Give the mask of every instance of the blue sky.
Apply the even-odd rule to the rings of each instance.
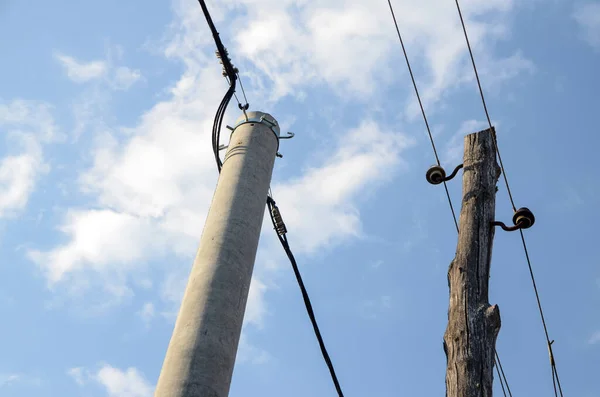
[[[0,396],[151,397],[217,178],[209,137],[212,118],[227,85],[221,76],[211,37],[196,1],[151,2],[129,1],[28,3],[6,0],[0,2],[0,199]],[[284,158],[276,161],[272,186],[342,385],[347,396],[435,396],[444,394],[445,358],[442,347],[448,301],[446,273],[456,247],[456,235],[442,188],[426,184],[424,173],[434,160],[385,1],[325,0],[317,5],[298,0],[227,0],[208,4],[244,82],[252,109],[270,112],[295,138],[280,145]],[[599,140],[595,116],[600,103],[597,91],[600,56],[600,5],[599,1],[465,0],[463,7],[516,204],[533,209],[538,223],[526,233],[565,394],[574,397],[600,397],[600,269],[596,243],[599,195],[595,162]],[[323,362],[290,267],[269,227],[263,229],[230,396],[329,396],[335,393]],[[394,4],[444,166],[450,168],[461,162],[462,136],[486,126],[453,0],[396,0]],[[545,341],[518,233],[496,233],[489,300],[501,307],[502,325],[497,346],[514,395],[551,395],[552,385]],[[497,218],[508,222],[512,215],[505,187],[499,184]],[[460,202],[460,180],[449,183],[455,206]],[[239,115],[233,105],[224,120],[231,124]]]

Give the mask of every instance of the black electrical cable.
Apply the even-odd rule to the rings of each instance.
[[[224,116],[228,105],[235,93],[236,83],[238,76],[237,71],[232,64],[227,51],[224,46],[216,29],[204,0],[199,0],[199,2],[216,44],[218,57],[222,62],[224,73],[227,78],[230,85],[219,106],[215,115],[212,132],[212,146],[218,171],[220,172],[222,167],[222,162],[219,155],[220,137],[220,133]]]
[[[291,264],[298,284],[300,288],[304,303],[320,348],[323,357],[329,370],[331,377],[339,397],[343,397],[343,393],[332,362],[326,348],[313,310],[311,301],[298,268],[297,263],[289,245],[286,235],[287,231],[284,224],[278,209],[274,200],[269,196],[267,199],[267,204],[272,223],[277,233],[278,238]]]
[[[468,36],[460,5],[458,0],[455,0],[461,23],[464,35],[470,56],[470,57],[477,83],[485,114],[491,131],[493,129],[483,91],[473,53]],[[514,201],[505,170],[498,146],[495,134],[493,134],[493,141],[498,158],[502,173],[513,210],[517,211]]]
[[[496,369],[499,379],[501,387],[503,394],[505,397],[507,396],[505,387],[504,386],[503,378],[502,378],[499,370],[498,365],[495,365]]]
[[[228,56],[227,50],[225,48],[216,29],[204,0],[198,0],[208,24],[212,34],[218,51],[221,59],[227,76],[232,81],[232,86],[237,77],[235,70]]]
[[[556,365],[555,359],[553,354],[552,345],[554,341],[550,339],[540,298],[530,258],[523,231],[519,229],[522,243],[524,250],[529,272],[533,287],[540,315],[544,331],[548,348],[553,378],[553,383],[555,396],[558,396],[557,389],[558,384],[558,392],[560,392],[560,396],[563,397],[563,393]]]
[[[512,395],[506,376],[499,356],[497,352],[498,351],[495,351],[495,355],[496,367],[498,371],[499,377],[501,379],[503,379],[507,389],[509,396],[512,397]],[[505,392],[503,387],[504,396],[505,395],[506,397],[506,390]],[[500,376],[501,373],[501,378]]]
[[[235,83],[229,87],[229,88],[220,104],[214,119],[212,137],[212,142],[213,150],[217,167],[220,173],[222,166],[222,162],[219,155],[219,151],[220,133],[225,112],[228,105],[235,91]]]

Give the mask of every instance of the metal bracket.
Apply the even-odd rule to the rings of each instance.
[[[279,151],[280,140],[284,140],[293,138],[296,135],[292,132],[287,132],[286,136],[281,136],[279,126],[276,120],[272,119],[269,115],[259,112],[260,116],[258,117],[249,117],[245,110],[243,108],[244,114],[244,118],[232,127],[228,125],[225,127],[233,133],[236,128],[244,124],[251,123],[259,123],[263,124],[268,127],[274,134],[277,140],[277,151],[276,156],[281,159],[283,156]],[[223,150],[229,147],[226,145],[220,145],[218,150]],[[250,112],[251,115],[257,113],[253,112]]]
[[[524,207],[518,209],[515,213],[513,217],[513,222],[514,226],[508,226],[504,223],[500,221],[493,221],[491,226],[500,226],[503,230],[508,232],[515,231],[522,229],[526,229],[531,227],[535,222],[535,218],[532,212],[528,208]]]

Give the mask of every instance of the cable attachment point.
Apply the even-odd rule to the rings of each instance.
[[[535,221],[535,218],[532,212],[526,207],[522,207],[517,210],[513,216],[513,220],[514,226],[506,226],[503,222],[497,221],[492,222],[492,226],[499,226],[505,231],[514,231],[522,229],[527,229],[534,225]]]
[[[444,168],[439,165],[431,166],[428,170],[426,174],[426,179],[430,184],[437,185],[450,180],[455,177],[459,170],[463,168],[463,164],[459,164],[448,177],[444,169]]]
[[[554,340],[548,342],[548,349],[551,366],[553,367],[556,365],[555,362],[554,356],[553,354],[552,345],[554,342]]]
[[[222,75],[225,77],[231,77],[227,70],[227,66],[230,66],[235,78],[235,77],[239,72],[238,68],[234,67],[234,66],[231,62],[227,48],[223,47],[224,54],[223,55],[219,49],[218,48],[215,52],[217,58],[222,66]]]
[[[283,236],[287,233],[287,229],[283,221],[280,211],[275,202],[272,198],[268,197],[268,200],[270,204],[271,213],[274,226],[274,228],[278,234],[278,235]]]

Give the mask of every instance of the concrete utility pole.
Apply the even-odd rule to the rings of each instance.
[[[247,117],[240,117],[233,131],[197,253],[156,388],[155,397],[224,397],[228,395],[246,304],[274,163],[278,147],[280,131],[277,121],[268,114],[260,112],[248,112]]]
[[[450,299],[447,328],[444,337],[444,348],[447,358],[446,397],[492,397],[493,371],[496,339],[501,326],[499,309],[497,305],[490,306],[488,296],[489,278],[494,231],[496,184],[500,174],[500,169],[496,161],[493,131],[489,129],[465,136],[464,155],[463,194],[456,255],[449,268],[448,277],[450,292]]]

